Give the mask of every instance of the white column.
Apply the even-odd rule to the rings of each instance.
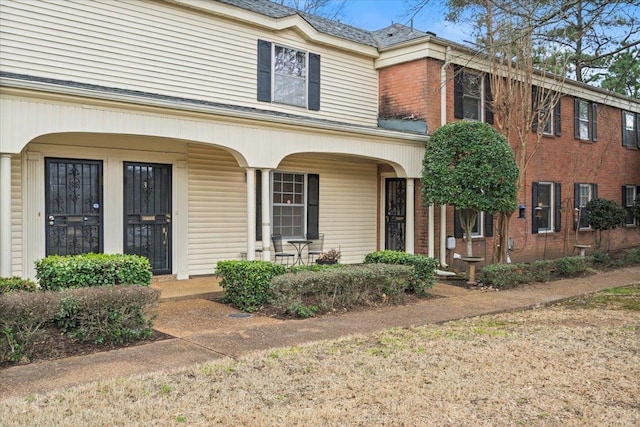
[[[23,163],[23,171],[22,178],[24,199],[23,212],[24,227],[23,248],[23,266],[24,276],[32,279],[36,279],[36,275],[34,262],[46,256],[46,246],[45,223],[47,221],[45,207],[45,170],[43,157],[40,152],[27,151],[25,154],[26,159]]]
[[[435,259],[435,208],[433,203],[430,203],[428,209],[428,256]]]
[[[173,229],[174,236],[188,236],[188,165],[186,160],[178,160],[176,163],[176,187],[177,191],[174,212]],[[177,265],[174,269],[178,280],[189,279],[188,254],[188,238],[180,238],[178,239],[173,239],[175,243],[175,258],[177,261]],[[124,170],[121,166],[119,169]]]
[[[447,252],[446,245],[447,241],[446,224],[446,219],[447,209],[446,205],[441,205],[440,210],[440,227],[441,225],[440,234],[440,263],[441,267],[445,268],[449,265],[446,262],[446,250]]]
[[[255,260],[256,227],[256,191],[255,168],[246,168],[245,171],[246,175],[247,207],[247,260]]]
[[[271,240],[271,229],[270,218],[271,214],[270,199],[270,169],[261,169],[262,175],[261,182],[262,188],[261,193],[262,201],[261,199],[262,217],[262,259],[266,262],[271,260],[270,248]]]
[[[405,247],[405,251],[411,254],[415,253],[415,186],[413,178],[406,178],[406,214]]]
[[[4,153],[0,155],[0,277],[12,277],[11,246],[11,155]]]

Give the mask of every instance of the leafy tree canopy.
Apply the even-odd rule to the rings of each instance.
[[[492,127],[484,123],[469,121],[460,121],[446,124],[435,131],[428,141],[423,162],[422,183],[423,200],[427,203],[454,205],[458,209],[487,212],[492,214],[500,212],[512,212],[516,209],[518,168],[506,139]]]
[[[610,200],[596,198],[588,202],[586,206],[586,221],[594,230],[604,230],[615,229],[621,226],[626,216],[626,212],[623,207]]]

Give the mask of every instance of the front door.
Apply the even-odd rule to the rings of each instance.
[[[403,251],[405,250],[405,235],[406,213],[406,180],[402,178],[387,178],[385,185],[385,249]]]
[[[45,163],[46,186],[45,191],[45,203],[46,255],[72,255],[92,252],[99,253],[103,251],[102,208],[102,161],[46,158]]]
[[[171,212],[172,186],[171,165],[124,162],[124,198],[125,220],[124,240],[125,244],[124,253],[144,256],[149,259],[153,274],[170,274],[172,270],[171,261],[171,223],[172,219]]]

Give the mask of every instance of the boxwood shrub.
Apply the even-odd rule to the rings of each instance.
[[[246,312],[253,312],[271,300],[272,296],[271,279],[277,275],[286,273],[286,267],[266,261],[248,261],[226,260],[216,263],[215,274],[221,277],[220,285],[224,290],[223,302],[232,304],[239,309]]]
[[[360,305],[369,305],[386,302],[393,303],[400,303],[404,301],[406,288],[411,288],[416,280],[414,269],[410,266],[380,264],[350,265],[339,268],[329,268],[317,271],[303,271],[281,275],[272,278],[273,305],[284,313],[300,317],[310,317],[317,313],[323,313],[337,309],[343,309]]]
[[[14,276],[9,278],[4,278],[0,277],[0,294],[9,292],[14,291],[22,291],[33,292],[38,290],[38,285],[31,280],[22,278],[17,276]]]
[[[438,265],[437,260],[423,255],[411,254],[405,252],[389,250],[383,250],[370,253],[365,256],[364,264],[379,263],[405,265],[413,266],[416,279],[413,283],[413,287],[409,290],[420,296],[428,295],[427,290],[431,288],[435,281],[435,271]]]
[[[54,255],[36,261],[35,265],[37,278],[42,289],[47,290],[57,290],[67,288],[75,288],[125,284],[132,285],[149,285],[151,281],[151,268],[147,258],[135,255],[113,254],[102,254],[89,253],[89,254],[60,256]]]

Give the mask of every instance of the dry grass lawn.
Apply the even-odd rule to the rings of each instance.
[[[333,426],[640,426],[640,285],[624,289],[541,309],[481,317],[424,327],[390,330],[382,333],[256,353],[238,360],[221,360],[183,370],[97,383],[48,394],[0,401],[0,426],[17,426]]]

